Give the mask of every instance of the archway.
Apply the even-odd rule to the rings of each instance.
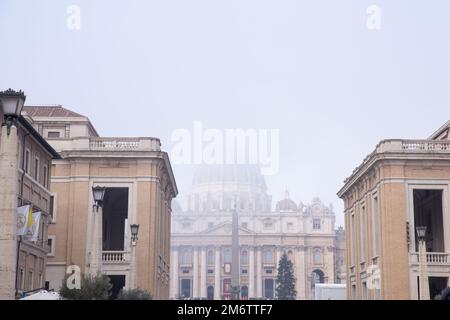
[[[244,300],[248,300],[248,287],[246,286],[242,286],[241,289],[241,298]]]
[[[214,287],[212,286],[208,286],[207,289],[207,299],[209,300],[213,300],[214,298]]]

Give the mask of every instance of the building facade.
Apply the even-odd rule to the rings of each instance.
[[[271,299],[275,297],[275,281],[277,274],[277,265],[282,253],[286,253],[294,265],[297,295],[297,299],[312,299],[314,283],[329,283],[340,282],[335,271],[335,265],[343,262],[337,262],[336,248],[342,248],[337,242],[336,232],[334,228],[335,216],[331,206],[325,206],[317,197],[310,205],[296,204],[286,192],[285,198],[276,204],[276,209],[272,211],[271,196],[267,194],[265,180],[256,167],[243,165],[225,165],[221,166],[209,165],[201,168],[196,172],[192,191],[187,198],[187,209],[183,211],[178,203],[173,203],[172,242],[171,299],[231,299],[232,231],[232,215],[235,203],[238,214],[240,254],[239,265],[240,281],[240,295],[242,299]]]
[[[431,300],[449,285],[450,265],[450,193],[450,142],[449,135],[450,121],[425,140],[384,140],[377,145],[375,151],[365,158],[362,164],[354,170],[351,176],[345,180],[345,184],[338,194],[345,202],[346,237],[347,294],[349,299],[418,299],[420,295],[419,276],[423,271],[427,279]],[[419,263],[419,241],[416,230],[424,225],[427,229],[425,238],[426,248],[423,268]]]
[[[30,107],[23,108],[26,115],[33,119],[34,126],[61,155],[61,159],[53,162],[52,170],[51,191],[54,203],[54,209],[48,233],[50,250],[47,266],[47,280],[51,288],[57,289],[61,287],[67,268],[79,268],[83,275],[92,272],[94,258],[101,259],[100,272],[109,276],[113,285],[112,293],[113,297],[123,288],[128,289],[137,287],[148,290],[155,299],[167,299],[169,295],[170,245],[171,202],[178,192],[167,153],[161,150],[160,139],[149,137],[130,138],[112,137],[100,137],[88,118],[60,106],[46,107]],[[103,205],[101,226],[94,224],[94,217],[92,187],[99,186],[106,188]],[[130,225],[139,224],[138,239],[134,248],[131,240]],[[95,251],[94,246],[96,234],[101,234],[101,257],[94,257]]]
[[[0,218],[2,225],[0,235],[0,241],[2,266],[7,263],[7,268],[0,268],[0,299],[12,299],[23,293],[43,288],[45,284],[47,255],[47,229],[51,216],[51,200],[49,188],[50,180],[50,172],[52,159],[58,159],[59,155],[43,138],[24,117],[19,117],[16,125],[11,128],[10,135],[16,135],[14,145],[6,145],[10,139],[6,139],[7,132],[6,125],[2,127],[0,143],[1,170],[0,193]],[[20,219],[14,210],[11,220],[7,217],[8,213],[5,207],[7,200],[6,195],[12,195],[15,208],[27,206],[33,214],[40,213],[38,219],[27,221]],[[30,224],[34,229],[33,234],[18,234],[22,223]],[[12,156],[14,163],[14,173],[11,165],[3,166],[8,154]],[[6,229],[9,220],[15,225],[10,234]],[[4,118],[0,107],[0,119]],[[5,175],[9,175],[12,179],[4,179]],[[11,245],[4,246],[8,241]]]

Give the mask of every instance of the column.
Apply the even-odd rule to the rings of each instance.
[[[254,274],[255,268],[255,263],[254,259],[255,259],[254,251],[254,247],[249,247],[249,283],[248,290],[249,288],[248,297],[250,298],[254,298],[255,296],[255,272]]]
[[[171,277],[170,284],[171,292],[170,297],[176,299],[179,295],[179,285],[178,272],[179,268],[178,259],[178,249],[179,248],[175,247],[172,250],[172,258],[170,266],[171,270]]]
[[[206,248],[202,247],[204,248],[201,248],[201,255],[200,274],[200,297],[202,298],[206,298],[207,295],[206,290],[206,281],[207,271],[206,252]]]
[[[215,276],[214,295],[214,299],[217,300],[221,300],[221,261],[220,257],[221,253],[220,251],[220,247],[218,245],[215,250],[215,270],[214,274]]]
[[[192,296],[193,298],[197,298],[199,296],[198,283],[199,268],[198,261],[198,248],[196,247],[194,247],[193,260],[193,292]]]
[[[301,246],[295,249],[294,251],[296,267],[297,276],[296,274],[297,279],[296,284],[297,295],[297,299],[306,299],[305,293],[306,291],[306,284],[307,272],[304,253],[304,248],[305,247]]]
[[[281,258],[282,253],[282,249],[281,246],[277,246],[275,249],[276,251],[276,260],[275,265],[277,269],[278,267],[278,265]]]
[[[90,276],[96,276],[101,273],[102,265],[102,219],[103,214],[102,207],[98,206],[99,207],[93,207],[92,211],[93,215],[93,240],[90,255],[89,265],[90,263],[89,271]],[[130,288],[132,288],[133,284],[134,279],[131,279],[131,283]],[[130,271],[134,273],[134,270]]]
[[[0,228],[0,251],[2,255],[0,262],[0,300],[6,299],[11,300],[15,298],[16,263],[17,249],[17,207],[18,203],[17,199],[18,191],[18,143],[17,128],[13,125],[10,129],[10,134],[8,135],[6,126],[1,126],[0,157],[0,219],[1,223]]]
[[[261,247],[257,247],[256,250],[257,250],[256,269],[256,292],[257,298],[261,298],[263,297],[262,290],[262,267],[261,269],[262,263],[262,256]]]

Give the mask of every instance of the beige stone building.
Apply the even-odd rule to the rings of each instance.
[[[344,252],[344,242],[342,229],[335,231],[335,216],[332,206],[324,205],[317,197],[309,204],[297,203],[290,198],[288,192],[272,209],[272,198],[267,192],[265,181],[257,167],[248,165],[205,165],[195,173],[193,187],[187,198],[185,210],[175,203],[172,224],[172,251],[171,298],[212,299],[231,299],[232,229],[232,209],[234,201],[237,201],[240,255],[239,262],[239,271],[240,295],[242,299],[275,299],[277,264],[282,254],[286,253],[293,263],[296,280],[297,299],[313,299],[315,283],[340,283],[345,275],[343,272],[336,273],[336,266],[343,266]]]
[[[0,182],[0,220],[2,225],[0,229],[0,258],[2,265],[0,269],[0,299],[12,299],[18,294],[43,288],[45,284],[47,255],[47,227],[51,217],[51,197],[49,189],[51,163],[53,159],[58,159],[59,155],[43,138],[24,117],[19,117],[16,126],[11,127],[10,135],[16,135],[14,145],[1,145],[3,143],[8,143],[6,126],[2,127],[0,143],[0,154],[2,165],[0,169],[2,178]],[[14,207],[31,206],[32,212],[40,212],[40,219],[36,221],[36,239],[26,235],[18,235],[16,211],[12,212],[13,233],[7,232],[6,227],[9,220],[5,206],[8,194],[13,195]],[[10,166],[3,166],[8,154],[12,155],[14,163],[14,173]],[[0,119],[4,118],[0,105]],[[10,179],[5,179],[5,175],[9,175]],[[5,263],[9,267],[4,267]]]
[[[450,143],[449,133],[450,121],[425,140],[382,140],[371,154],[365,158],[362,164],[354,170],[351,176],[345,180],[345,184],[338,194],[344,200],[345,208],[346,234],[347,293],[349,299],[418,299],[420,295],[419,279],[427,280],[431,300],[449,285],[450,267]],[[419,252],[417,227],[427,227],[425,236],[426,252],[422,260],[423,266],[419,265]],[[423,285],[423,293],[428,287]]]
[[[25,107],[24,111],[28,117],[32,118],[34,127],[61,154],[62,159],[53,161],[52,169],[51,190],[54,201],[54,209],[48,233],[50,249],[47,265],[47,279],[51,288],[58,289],[61,285],[68,267],[74,265],[79,266],[83,274],[90,273],[96,258],[101,259],[100,271],[110,276],[113,286],[113,295],[117,294],[120,289],[138,287],[149,290],[155,299],[167,299],[169,295],[171,201],[177,194],[177,188],[167,153],[162,151],[160,139],[149,137],[123,138],[117,137],[100,137],[88,118],[59,106],[46,107]],[[101,229],[93,223],[94,218],[92,186],[106,187],[103,209]],[[131,244],[130,224],[139,224],[138,240],[135,249]],[[94,257],[94,244],[97,234],[101,235],[101,257]]]

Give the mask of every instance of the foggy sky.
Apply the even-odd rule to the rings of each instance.
[[[89,117],[102,136],[156,136],[161,138],[164,150],[171,152],[171,132],[182,127],[192,131],[194,121],[200,120],[206,128],[280,129],[280,169],[277,175],[266,177],[269,192],[277,202],[287,187],[294,201],[310,202],[315,195],[327,203],[332,202],[338,214],[338,224],[342,224],[342,204],[336,195],[344,180],[382,138],[425,138],[449,119],[450,35],[450,1],[363,1],[238,0],[82,1],[50,1],[0,0],[0,88],[23,89],[27,95],[27,104],[60,104]],[[188,192],[192,181],[192,165],[173,165],[180,193]],[[374,4],[381,8],[381,31],[368,30],[366,8]],[[78,5],[81,10],[81,30],[70,30],[66,25],[68,5]]]

